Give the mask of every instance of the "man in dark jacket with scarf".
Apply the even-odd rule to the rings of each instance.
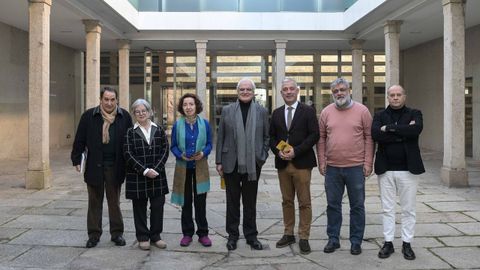
[[[120,208],[120,201],[121,186],[125,179],[125,163],[123,155],[123,148],[126,131],[132,126],[132,121],[128,112],[117,105],[118,95],[116,90],[109,88],[105,88],[100,91],[100,105],[84,112],[81,116],[71,154],[71,161],[79,173],[83,152],[87,151],[87,161],[85,165],[84,180],[87,184],[88,197],[87,229],[89,238],[86,244],[87,248],[95,247],[99,241],[102,231],[102,212],[104,193],[106,194],[108,205],[111,240],[118,246],[124,246],[126,243],[123,237],[124,227],[122,215]]]
[[[420,174],[425,172],[418,143],[419,136],[423,128],[422,114],[420,110],[412,109],[405,106],[406,94],[402,86],[394,85],[387,90],[388,107],[384,110],[377,112],[374,117],[372,127],[372,137],[378,144],[375,162],[375,172],[378,176],[383,213],[383,230],[385,242],[378,254],[379,258],[388,258],[394,251],[393,242],[395,229],[395,218],[396,194],[398,193],[402,210],[402,252],[405,259],[414,261],[415,255],[410,244],[413,239],[416,219],[415,206],[416,202],[417,180],[416,175]]]

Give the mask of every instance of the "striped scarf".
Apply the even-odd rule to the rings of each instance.
[[[184,204],[184,194],[186,177],[187,161],[181,159],[177,159],[174,174],[173,188],[171,198],[171,202],[182,207]],[[202,194],[208,192],[210,189],[210,183],[207,158],[206,156],[195,162],[196,184],[197,194]],[[206,144],[207,137],[206,126],[204,121],[201,117],[197,117],[198,130],[199,130],[196,142],[196,152],[202,151]],[[186,152],[185,141],[185,118],[181,117],[176,124],[176,136],[178,147],[184,154]]]

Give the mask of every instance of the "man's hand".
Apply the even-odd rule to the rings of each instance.
[[[295,157],[295,153],[293,147],[288,147],[286,150],[282,151],[283,154],[285,158],[285,160],[291,160]]]
[[[182,159],[186,161],[191,161],[194,159],[191,157],[187,157],[185,153],[182,154]]]
[[[223,171],[223,166],[221,164],[217,164],[216,167],[216,169],[219,175],[222,177],[224,176]]]
[[[319,169],[320,174],[324,176],[326,171],[326,165],[324,164],[320,164]]]
[[[202,159],[204,156],[203,152],[201,151],[196,153],[192,156],[192,158],[190,159],[196,160],[197,160],[197,161]]]
[[[159,173],[152,169],[149,169],[145,176],[147,176],[147,177],[152,179],[156,178],[159,174]]]
[[[367,177],[372,173],[372,168],[369,168],[364,166],[363,169],[364,176]]]
[[[80,172],[81,166],[80,165],[76,165],[75,167],[77,172]]]

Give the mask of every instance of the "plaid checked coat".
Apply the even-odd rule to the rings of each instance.
[[[162,127],[152,125],[151,129],[150,144],[148,144],[145,137],[139,127],[135,128],[130,128],[127,132],[124,148],[124,154],[127,166],[125,191],[127,199],[141,199],[158,197],[169,193],[165,169],[165,164],[168,158],[169,152],[169,147],[165,132]],[[142,175],[146,168],[153,169],[159,173],[157,177],[152,179]]]

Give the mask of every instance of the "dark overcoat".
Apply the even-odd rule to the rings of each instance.
[[[102,134],[103,120],[99,106],[86,110],[82,115],[77,130],[71,154],[71,158],[73,166],[80,165],[81,161],[81,154],[88,148],[86,167],[84,174],[84,180],[87,184],[96,186],[104,184],[103,175],[103,153]],[[123,146],[126,132],[132,125],[132,120],[130,114],[124,109],[117,107],[117,114],[115,120],[115,155],[114,170],[115,174],[114,179],[120,184],[124,183],[125,175],[125,162],[123,154]]]
[[[169,154],[169,146],[165,132],[162,127],[151,125],[150,144],[148,144],[139,126],[135,128],[130,128],[127,132],[124,148],[124,153],[127,166],[125,193],[127,199],[142,199],[158,197],[169,193],[168,185],[165,171],[165,167]],[[160,174],[156,178],[152,179],[142,175],[147,168],[153,169]]]

